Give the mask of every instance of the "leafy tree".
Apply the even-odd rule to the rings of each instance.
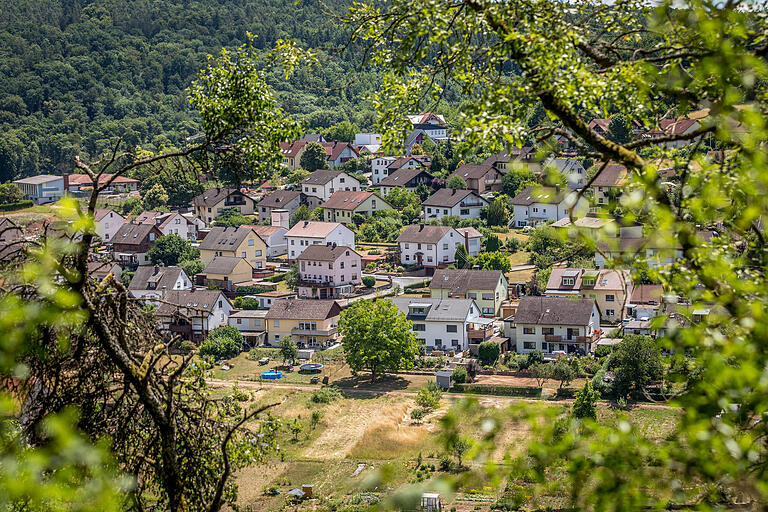
[[[551,372],[551,377],[555,380],[560,381],[560,388],[566,386],[578,376],[579,371],[578,364],[578,359],[559,356],[552,365]]]
[[[299,282],[299,275],[298,270],[297,263],[293,263],[290,268],[285,274],[284,282],[289,289],[294,290],[297,286]]]
[[[418,143],[416,143],[411,146],[411,155],[421,155],[425,154],[422,145]]]
[[[497,342],[485,341],[478,346],[478,358],[481,365],[486,366],[492,366],[498,360],[500,353],[500,348]]]
[[[287,184],[300,185],[301,181],[310,175],[310,172],[302,168],[296,168],[291,171],[285,178],[285,183]]]
[[[627,118],[621,113],[616,113],[610,120],[608,131],[612,140],[620,144],[626,144],[632,140],[632,133]]]
[[[614,389],[618,396],[623,397],[630,395],[637,396],[651,383],[661,378],[664,370],[660,348],[656,342],[648,336],[634,335],[628,335],[612,351],[609,361],[609,367],[614,369]]]
[[[551,378],[552,374],[551,365],[542,362],[538,362],[530,365],[528,368],[531,377],[535,379],[538,387],[542,387],[547,380]]]
[[[342,345],[347,363],[353,371],[370,370],[372,383],[381,374],[394,371],[408,366],[419,353],[420,348],[413,332],[411,323],[389,298],[375,301],[366,300],[355,302],[342,312],[339,322],[339,330],[342,336]]]
[[[435,409],[439,406],[439,402],[442,394],[426,387],[422,387],[418,392],[415,398],[416,404],[424,410],[431,410]]]
[[[199,352],[201,356],[210,356],[216,359],[228,359],[237,356],[240,352],[244,344],[244,339],[241,332],[235,327],[227,325],[218,327],[211,331],[205,341],[201,344]]]
[[[482,252],[477,257],[472,260],[473,265],[477,265],[482,270],[500,270],[503,272],[509,272],[511,265],[508,257],[504,253],[498,252]]]
[[[462,384],[467,382],[468,378],[468,374],[466,369],[463,365],[459,365],[455,367],[455,368],[452,374],[452,381],[455,383]]]
[[[280,352],[284,362],[287,361],[292,365],[294,361],[298,354],[298,347],[294,340],[290,337],[283,337],[280,341]]]
[[[484,242],[484,250],[487,252],[496,252],[500,250],[501,246],[501,242],[498,236],[492,233],[490,233],[485,237]]]
[[[455,189],[467,189],[467,183],[462,177],[457,175],[453,175],[447,180],[446,184],[446,188]]]
[[[407,207],[412,206],[416,208],[420,211],[421,209],[421,201],[418,195],[413,192],[411,192],[404,188],[397,187],[392,189],[389,194],[386,195],[385,199],[396,209],[401,210]]]
[[[327,129],[324,133],[324,138],[329,141],[334,141],[353,142],[357,133],[359,132],[359,128],[348,121],[345,120]]]
[[[515,196],[523,189],[527,186],[534,186],[538,185],[534,172],[526,166],[520,166],[518,167],[514,167],[508,172],[504,176],[502,180],[502,189],[503,193],[511,197]]]
[[[459,244],[456,249],[454,256],[456,268],[463,269],[469,268],[470,264],[470,257],[464,244]]]
[[[293,436],[293,441],[298,441],[298,437],[301,433],[304,427],[299,417],[296,417],[289,425],[289,429]]]
[[[256,310],[260,309],[260,305],[258,299],[251,297],[245,297],[239,296],[234,298],[233,303],[235,308],[242,310]]]
[[[251,223],[251,220],[240,213],[236,207],[232,207],[230,208],[224,208],[218,216],[214,219],[213,224],[215,226],[234,227],[238,227],[242,225]]]
[[[506,226],[509,221],[505,204],[500,198],[496,198],[488,207],[487,212],[487,221],[489,226]]]
[[[296,223],[307,220],[310,220],[311,215],[311,211],[307,205],[302,204],[294,211],[290,218],[290,226],[293,227]]]
[[[142,197],[144,207],[149,210],[154,210],[159,207],[166,207],[169,201],[169,197],[162,185],[158,183],[144,193]]]
[[[157,264],[161,263],[167,266],[175,266],[184,261],[195,260],[199,258],[199,250],[191,245],[190,241],[175,234],[169,234],[157,238],[153,247],[147,253],[152,263]]]
[[[0,184],[0,204],[4,204],[13,203],[20,201],[23,197],[23,193],[16,183],[9,182],[9,183]]]
[[[126,199],[118,209],[124,215],[137,215],[145,211],[142,199],[137,197],[133,197]]]
[[[526,249],[532,254],[531,262],[539,268],[544,268],[550,266],[553,261],[563,259],[567,256],[576,252],[575,248],[567,243],[562,235],[554,228],[548,225],[542,225],[530,232],[529,238],[526,244]],[[536,259],[536,256],[543,256],[543,259]]]
[[[509,252],[513,254],[517,253],[520,249],[521,244],[520,240],[514,237],[515,236],[510,236],[507,240],[505,244],[505,249],[509,251]]]
[[[417,185],[415,192],[416,194],[422,202],[427,199],[430,195],[430,191],[426,184],[422,182]]]
[[[374,287],[376,282],[376,278],[373,276],[364,276],[362,279],[363,285],[369,288],[370,288]]]
[[[178,266],[184,270],[184,271],[190,279],[194,279],[194,277],[201,272],[205,267],[204,263],[199,259],[189,259],[178,262]]]
[[[471,447],[471,442],[467,439],[462,437],[458,437],[450,440],[449,445],[449,451],[456,459],[458,467],[461,468],[463,465],[463,459],[464,455],[468,452]]]
[[[600,393],[594,389],[591,380],[587,379],[583,387],[576,393],[574,402],[572,408],[572,415],[576,418],[582,419],[587,418],[594,420],[597,420],[596,404],[600,397]]]
[[[327,167],[327,156],[325,150],[322,145],[316,142],[310,142],[306,144],[303,154],[300,156],[300,166],[311,173],[319,169],[323,169]]]

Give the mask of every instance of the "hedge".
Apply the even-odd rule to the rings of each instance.
[[[283,274],[276,274],[272,276],[267,277],[263,280],[271,282],[275,282],[275,283],[283,281],[286,277],[286,273],[281,273]]]
[[[2,204],[0,206],[0,211],[10,211],[22,209],[30,207],[34,205],[33,200],[23,200],[18,202]]]
[[[504,396],[513,396],[533,398],[540,398],[542,393],[542,388],[538,387],[518,387],[498,385],[474,384],[464,384],[454,383],[451,392],[465,393],[482,394]]]
[[[431,285],[431,280],[429,280],[424,282],[411,284],[404,287],[403,290],[406,291],[417,289],[427,288]]]
[[[238,296],[253,295],[266,292],[273,291],[271,288],[251,286],[238,286],[236,290],[236,295]]]
[[[569,399],[574,398],[576,393],[578,390],[570,388],[558,388],[555,395],[555,398],[560,399]]]

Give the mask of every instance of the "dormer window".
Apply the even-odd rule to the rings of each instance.
[[[563,276],[562,281],[563,286],[573,286],[575,282],[574,278],[570,277],[564,277]]]

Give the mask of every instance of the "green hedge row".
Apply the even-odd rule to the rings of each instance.
[[[408,291],[416,289],[428,288],[431,284],[431,280],[429,280],[422,283],[416,283],[409,285],[405,286],[403,290]]]
[[[482,394],[502,396],[515,396],[531,398],[540,398],[542,393],[542,388],[538,387],[517,387],[497,385],[477,384],[461,384],[455,383],[451,391],[456,392]]]
[[[272,276],[270,276],[264,279],[266,281],[273,282],[277,283],[283,281],[287,275],[284,273],[280,274],[276,274]]]
[[[27,208],[33,206],[34,204],[32,200],[23,200],[16,202],[12,203],[0,204],[0,211],[12,211]]]

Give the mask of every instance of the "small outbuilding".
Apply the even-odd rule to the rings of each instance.
[[[427,512],[431,512],[435,511],[439,512],[442,511],[442,504],[440,496],[438,493],[423,493],[421,500],[421,511]]]
[[[452,379],[452,371],[436,371],[435,374],[436,380],[436,384],[441,388],[446,390],[451,388],[453,384]]]

